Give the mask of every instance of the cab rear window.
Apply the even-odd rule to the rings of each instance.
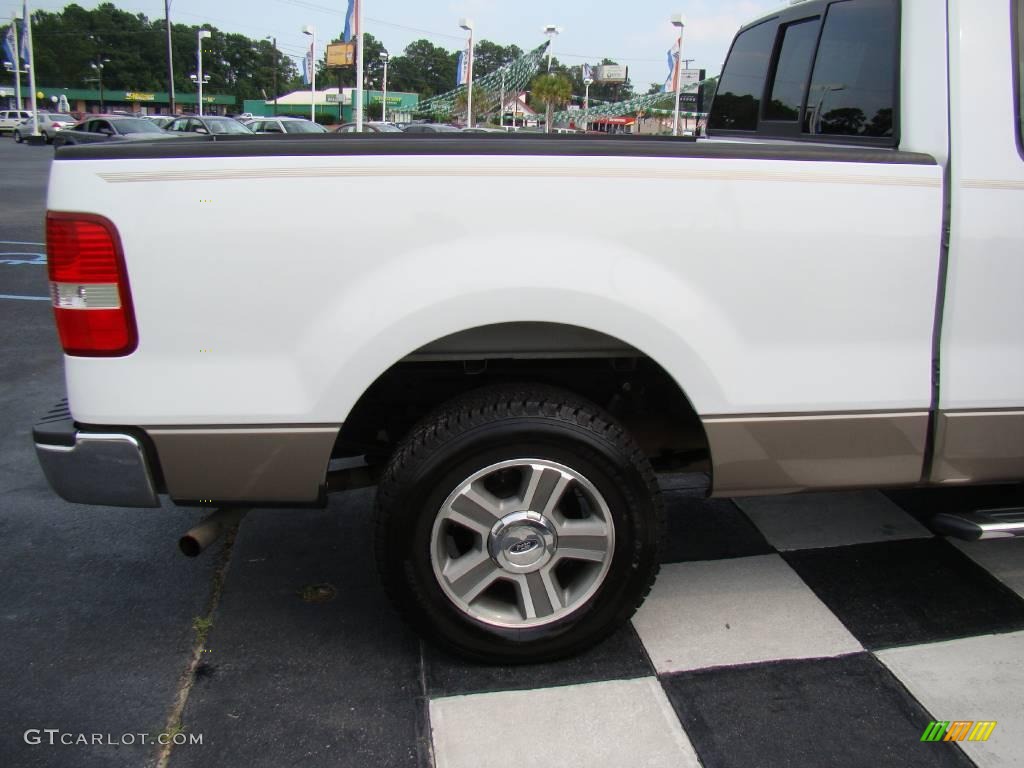
[[[708,122],[709,134],[744,135],[890,146],[896,145],[899,62],[899,0],[823,0],[799,4],[738,34],[726,63]]]

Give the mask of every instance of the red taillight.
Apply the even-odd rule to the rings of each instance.
[[[51,294],[58,331],[65,354],[77,356],[117,356],[130,354],[137,346],[137,334],[128,281],[120,241],[116,230],[109,220],[96,215],[48,212],[47,217],[47,252]]]

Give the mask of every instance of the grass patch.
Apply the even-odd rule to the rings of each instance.
[[[213,625],[213,622],[211,618],[196,616],[193,621],[193,628],[196,633],[196,638],[199,643],[205,643],[209,632]]]

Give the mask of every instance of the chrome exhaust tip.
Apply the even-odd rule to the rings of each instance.
[[[183,535],[178,542],[179,548],[184,555],[191,558],[196,557],[221,536],[225,530],[237,524],[249,509],[246,508],[226,508],[217,510]]]

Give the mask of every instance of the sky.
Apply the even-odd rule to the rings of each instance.
[[[668,74],[666,52],[675,42],[677,32],[669,20],[674,13],[682,13],[685,22],[683,58],[694,60],[689,67],[706,69],[708,75],[718,74],[735,31],[746,22],[783,4],[783,0],[631,0],[614,2],[608,0],[364,0],[365,30],[381,40],[390,52],[399,53],[411,41],[424,37],[451,50],[459,49],[466,36],[457,23],[463,16],[473,20],[476,38],[531,49],[544,42],[543,26],[553,24],[563,29],[554,44],[553,54],[569,66],[598,62],[606,56],[630,67],[630,80],[641,93],[653,82],[663,82]],[[323,54],[323,44],[341,33],[347,0],[171,0],[171,21],[192,25],[207,22],[226,32],[237,32],[255,38],[276,36],[280,50],[299,59],[309,39],[301,32],[303,25],[313,25],[317,30],[318,56]],[[113,0],[116,6],[155,18],[164,16],[163,0]],[[30,0],[30,8],[56,11],[68,4],[62,0]],[[99,4],[98,0],[79,0],[78,5],[90,8]],[[11,7],[20,6],[20,0],[7,0]]]

